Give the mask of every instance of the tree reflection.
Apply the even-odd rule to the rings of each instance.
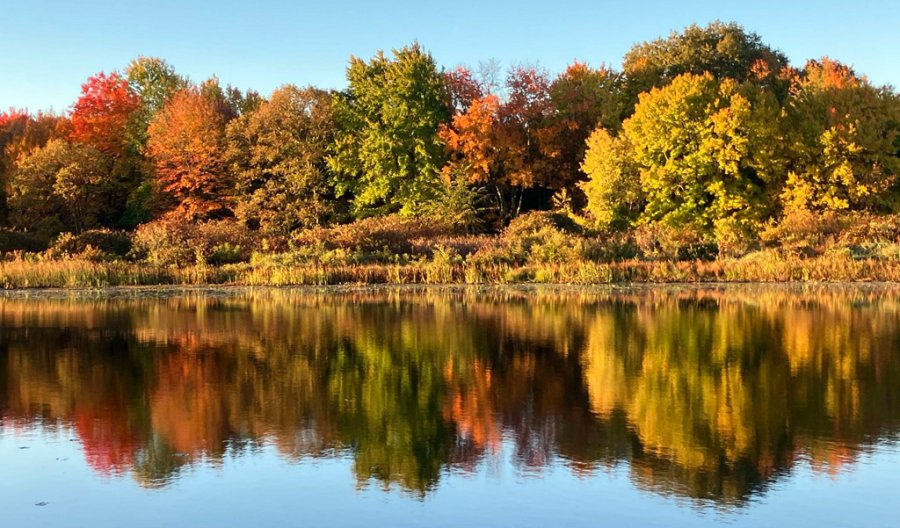
[[[396,486],[419,496],[434,488],[448,468],[477,473],[507,452],[521,471],[535,472],[563,463],[579,476],[624,463],[640,488],[737,505],[793,468],[801,456],[819,471],[838,472],[875,442],[896,436],[900,411],[900,295],[893,288],[791,290],[774,288],[676,289],[619,292],[440,289],[325,294],[266,291],[229,296],[188,295],[159,299],[4,301],[0,304],[0,410],[4,423],[38,423],[71,428],[79,437],[88,463],[101,474],[131,473],[143,486],[163,486],[190,464],[213,464],[272,445],[287,459],[351,455],[358,485]]]

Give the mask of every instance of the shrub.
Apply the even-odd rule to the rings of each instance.
[[[572,234],[581,234],[584,230],[573,218],[566,214],[558,212],[537,211],[533,211],[518,216],[512,220],[502,235],[504,239],[519,239],[534,235],[549,228]]]
[[[685,227],[675,227],[660,223],[651,223],[642,225],[635,229],[633,237],[640,257],[649,260],[714,260],[718,251],[716,244],[703,235],[697,230]]]
[[[100,252],[108,257],[119,258],[126,256],[132,248],[132,242],[130,236],[124,232],[105,229],[88,230],[75,236],[67,232],[59,236],[51,248],[54,254],[69,255],[80,255],[90,248],[93,253]]]
[[[850,213],[844,218],[843,227],[837,239],[837,244],[843,247],[850,247],[870,243],[900,243],[900,214],[888,215],[876,215],[865,213]]]
[[[199,262],[202,258],[209,261],[218,248],[219,257],[230,258],[230,262],[241,262],[248,261],[251,255],[258,245],[255,234],[242,223],[232,220],[217,220],[192,224],[190,231],[190,244],[194,249]]]
[[[760,239],[765,247],[780,247],[805,256],[810,256],[820,254],[824,252],[826,245],[833,243],[835,236],[844,228],[845,220],[837,213],[833,211],[827,211],[821,213],[799,208],[794,208],[787,211],[779,221],[772,220],[760,234]]]
[[[434,238],[421,238],[413,241],[412,254],[419,255],[424,255],[433,253],[436,248],[440,246],[452,249],[462,257],[466,257],[480,250],[489,246],[495,240],[495,236],[485,235],[460,235],[456,236],[438,236]]]
[[[5,253],[17,251],[34,252],[44,251],[47,247],[46,240],[31,233],[5,229],[0,229],[0,253]]]
[[[581,227],[565,214],[546,212],[529,212],[513,219],[495,244],[485,244],[469,258],[469,262],[475,265],[521,265],[527,262],[536,264],[557,263],[579,260],[584,257],[584,241],[580,235]]]
[[[185,266],[195,262],[195,254],[190,245],[190,225],[185,222],[166,218],[139,225],[134,234],[132,256],[145,260],[154,265],[175,266]]]
[[[631,259],[636,259],[640,252],[632,232],[611,231],[586,238],[583,243],[583,254],[586,259],[598,262],[607,262]]]
[[[720,255],[730,257],[740,257],[758,248],[759,238],[757,228],[742,222],[734,217],[729,217],[716,220],[714,230],[717,248]]]
[[[209,255],[206,260],[209,264],[216,265],[231,264],[246,261],[240,246],[226,242],[217,245],[212,248]]]
[[[470,234],[482,231],[485,226],[484,219],[487,201],[485,189],[477,187],[471,187],[465,177],[460,175],[447,181],[438,189],[438,197],[424,206],[424,215],[427,219],[444,224],[455,234]]]
[[[417,241],[449,234],[453,230],[443,222],[391,215],[382,217],[373,217],[360,220],[347,224],[339,225],[328,228],[313,228],[295,234],[293,243],[300,246],[322,243],[328,249],[341,249],[371,252],[386,250],[395,254],[411,253]]]
[[[138,258],[142,258],[153,264],[167,266],[182,266],[195,263],[200,264],[206,263],[219,264],[247,261],[256,247],[255,236],[242,224],[233,220],[221,220],[198,223],[184,222],[171,216],[165,218],[139,226],[135,233],[132,255]]]

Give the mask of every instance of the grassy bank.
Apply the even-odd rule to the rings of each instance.
[[[0,286],[6,289],[23,288],[96,288],[114,286],[226,284],[256,286],[363,284],[495,284],[540,283],[584,284],[713,282],[828,282],[873,281],[900,282],[900,260],[856,259],[848,255],[827,255],[809,258],[752,254],[745,258],[670,262],[627,260],[607,263],[588,261],[531,265],[452,263],[437,259],[398,264],[331,264],[313,263],[301,264],[245,263],[221,265],[159,266],[124,261],[96,262],[79,258],[42,261],[19,260],[0,262]]]
[[[576,217],[558,213],[534,212],[517,217],[500,233],[465,234],[439,223],[395,217],[374,218],[299,232],[288,239],[265,238],[232,220],[192,225],[173,223],[148,223],[136,232],[91,231],[77,235],[60,235],[52,245],[42,250],[0,250],[0,288],[94,288],[112,286],[229,284],[255,286],[362,284],[480,284],[549,283],[570,284],[748,282],[838,282],[861,281],[900,282],[900,215],[882,216],[862,215],[789,217],[741,249],[723,247],[691,231],[645,225],[630,230],[602,232],[582,226]]]

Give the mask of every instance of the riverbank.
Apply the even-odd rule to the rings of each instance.
[[[16,260],[0,262],[0,287],[5,289],[60,288],[99,288],[123,286],[189,285],[314,286],[353,284],[622,284],[637,283],[800,282],[900,282],[900,259],[857,259],[847,254],[830,254],[805,258],[768,252],[731,259],[680,261],[650,261],[626,260],[614,262],[576,261],[565,263],[530,265],[493,264],[487,265],[464,261],[453,261],[437,256],[408,263],[338,264],[311,263],[285,264],[269,261],[219,265],[159,266],[121,260],[99,262],[76,257],[59,260]]]

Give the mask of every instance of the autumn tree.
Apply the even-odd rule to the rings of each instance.
[[[900,174],[900,99],[890,88],[872,86],[866,78],[858,76],[851,68],[827,58],[816,61],[810,61],[794,80],[787,109],[792,140],[792,158],[788,180],[781,198],[785,207],[818,210],[838,210],[847,209],[900,210],[900,188],[897,181]]]
[[[738,24],[715,21],[703,28],[694,24],[685,28],[682,32],[673,32],[670,36],[635,45],[624,57],[623,72],[627,80],[627,91],[632,101],[636,102],[638,94],[655,87],[662,87],[684,73],[701,74],[708,72],[718,79],[730,78],[740,82],[753,81],[781,91],[785,84],[779,79],[782,71],[789,64],[783,53],[766,45],[758,34],[747,31]]]
[[[231,188],[228,176],[225,155],[225,118],[222,114],[220,106],[195,87],[176,93],[171,99],[157,114],[148,129],[148,153],[154,165],[158,186],[173,202],[175,214],[189,220],[217,217],[228,214],[231,208]]]
[[[483,82],[468,68],[461,65],[456,68],[442,73],[443,83],[446,91],[447,105],[455,115],[466,111],[474,101],[484,96],[487,90]]]
[[[525,190],[548,182],[550,166],[541,148],[540,133],[550,110],[549,81],[546,74],[534,68],[518,67],[510,70],[505,85],[506,96],[504,100],[492,93],[473,100],[466,109],[455,114],[451,122],[441,128],[440,135],[446,143],[450,154],[448,163],[443,170],[445,180],[455,175],[473,184],[483,185],[488,189],[493,204],[503,220],[507,220],[518,214],[522,207]]]
[[[333,139],[334,129],[331,93],[313,88],[302,89],[289,84],[274,91],[269,100],[261,104],[258,109],[231,122],[227,129],[229,162],[236,181],[236,197],[235,212],[239,218],[264,232],[285,235],[298,228],[316,225],[327,218],[332,207],[326,162],[327,149]]]
[[[606,128],[598,127],[588,139],[585,157],[580,169],[587,175],[587,180],[578,184],[587,199],[586,211],[600,227],[623,228],[637,220],[645,205],[645,196],[641,187],[639,166],[635,163],[633,148],[624,136],[615,137]]]
[[[125,70],[127,80],[132,92],[136,94],[140,102],[140,106],[132,123],[132,139],[136,144],[137,150],[142,150],[146,142],[146,135],[148,126],[157,112],[162,109],[175,93],[188,88],[189,84],[187,79],[177,74],[172,66],[162,59],[158,58],[141,56],[131,62]]]
[[[347,70],[348,88],[335,99],[335,116],[338,128],[329,165],[336,175],[336,190],[339,195],[350,193],[358,216],[380,211],[399,211],[404,214],[413,214],[432,198],[445,157],[444,145],[437,133],[439,126],[450,118],[443,81],[432,57],[417,44],[394,50],[392,59],[380,52],[369,62],[353,57]]]
[[[63,227],[70,229],[76,233],[99,224],[103,216],[103,196],[109,170],[109,160],[97,149],[86,145],[69,143],[61,139],[51,139],[46,145],[33,151],[19,162],[10,185],[10,206],[13,213],[12,221],[15,226],[25,229],[52,224],[51,220],[56,217]]]
[[[625,121],[620,139],[614,140],[601,134],[594,137],[592,147],[609,154],[611,159],[586,163],[585,170],[591,171],[592,181],[585,186],[589,193],[602,198],[588,206],[602,219],[632,200],[603,203],[603,199],[619,191],[605,187],[632,177],[635,166],[639,172],[641,191],[647,200],[641,219],[688,227],[714,234],[721,243],[751,238],[769,212],[768,191],[770,184],[777,183],[780,171],[774,145],[779,143],[772,126],[778,115],[778,105],[769,92],[746,90],[730,79],[720,81],[708,73],[703,75],[684,74],[667,86],[642,94],[633,116]]]
[[[72,107],[71,114],[72,129],[71,137],[73,141],[93,146],[111,158],[117,158],[123,155],[128,144],[126,132],[133,113],[140,108],[140,99],[130,88],[127,80],[115,72],[108,74],[102,72],[89,78],[82,86],[81,95]]]
[[[70,127],[70,122],[66,117],[50,113],[39,112],[33,115],[24,110],[11,109],[0,113],[0,222],[5,222],[8,217],[7,196],[9,183],[15,170],[18,160],[34,149],[42,147],[52,138],[68,137]]]
[[[575,184],[585,178],[579,167],[584,159],[588,137],[598,126],[615,132],[621,125],[622,103],[622,80],[620,74],[603,67],[595,69],[583,63],[576,62],[571,65],[549,85],[550,107],[538,133],[541,153],[547,164],[547,177],[543,184],[555,190],[565,190],[569,195],[575,188]]]

